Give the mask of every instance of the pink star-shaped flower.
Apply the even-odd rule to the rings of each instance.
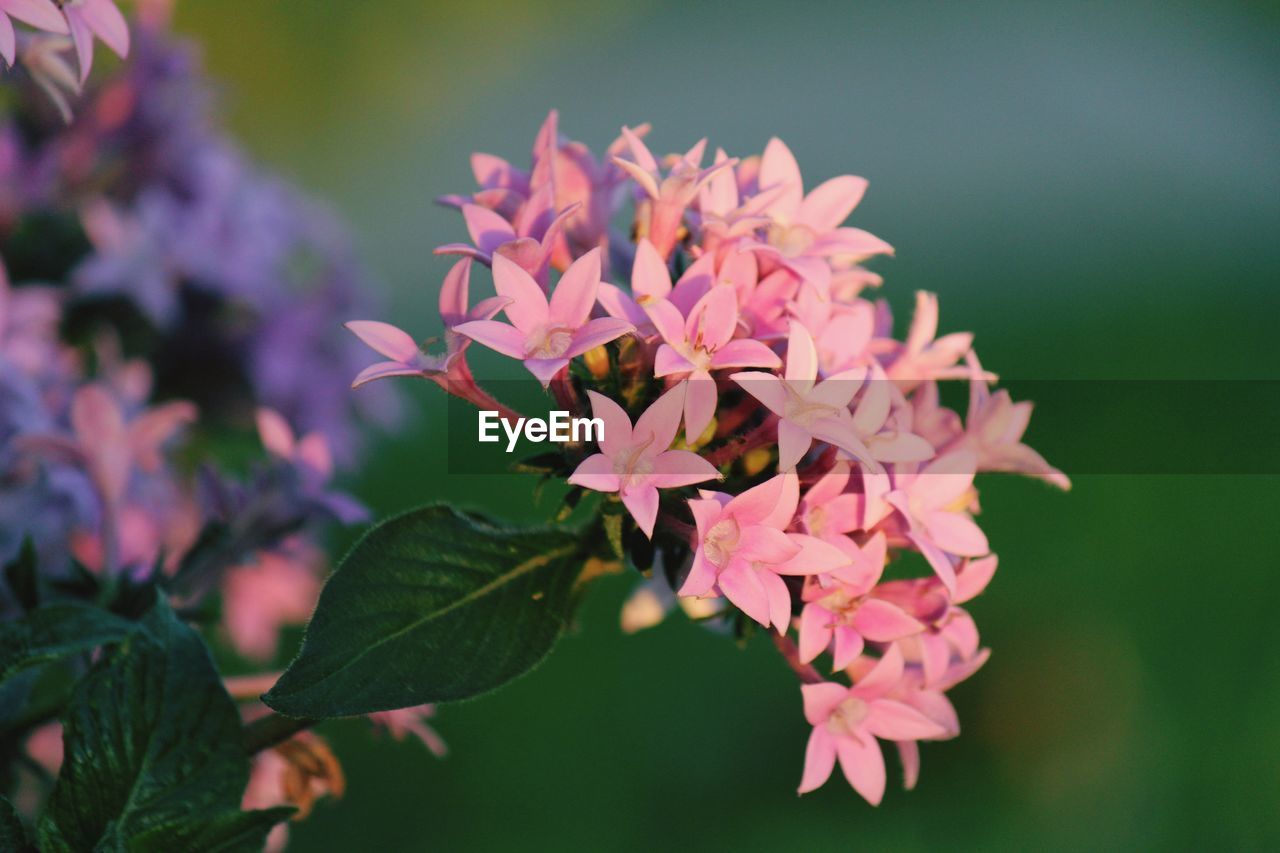
[[[611,317],[588,319],[595,304],[601,275],[600,249],[594,249],[575,261],[563,274],[549,301],[534,279],[516,263],[500,255],[493,257],[493,274],[497,293],[510,300],[502,309],[512,324],[489,320],[474,320],[458,325],[454,331],[503,354],[520,360],[545,387],[575,357],[633,331],[634,327],[626,321]]]
[[[659,505],[658,489],[683,487],[718,478],[720,473],[706,460],[692,452],[669,449],[678,431],[687,383],[681,383],[666,392],[639,417],[633,426],[625,411],[612,400],[594,391],[588,391],[594,416],[602,420],[604,427],[599,443],[601,452],[589,457],[581,463],[569,479],[569,483],[602,492],[617,492],[645,535],[652,536]]]

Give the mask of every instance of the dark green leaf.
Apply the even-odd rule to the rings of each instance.
[[[38,608],[21,619],[0,623],[0,682],[9,679],[24,668],[53,660],[105,644],[118,642],[135,628],[132,623],[100,608],[78,603],[59,603]]]
[[[283,714],[304,717],[336,717],[466,698],[494,689],[534,667],[548,652],[569,619],[572,589],[583,565],[583,547],[577,535],[560,529],[513,530],[445,506],[433,506],[412,511],[374,528],[352,549],[324,588],[298,657],[263,701]]]
[[[201,853],[230,853],[234,851],[261,851],[265,843],[267,835],[276,825],[288,819],[296,811],[291,808],[274,808],[272,809],[246,812],[230,811],[206,820],[193,822],[181,827],[159,827],[130,840],[129,850],[139,853],[166,853],[177,850],[201,851]]]
[[[38,591],[37,556],[33,540],[28,535],[23,541],[19,553],[4,569],[5,579],[11,592],[25,612],[37,607],[39,595]]]
[[[28,839],[25,827],[21,819],[7,798],[0,797],[0,850],[10,853],[27,853],[35,850]]]
[[[142,839],[153,849],[188,849],[179,841],[196,828],[236,810],[248,779],[248,762],[240,744],[241,725],[236,707],[223,688],[201,638],[176,618],[162,598],[142,622],[143,630],[132,633],[79,682],[63,717],[65,760],[38,831],[42,850],[128,849]]]

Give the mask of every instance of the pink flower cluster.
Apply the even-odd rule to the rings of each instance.
[[[735,158],[700,141],[684,153],[657,158],[645,142],[647,127],[626,128],[602,158],[560,135],[554,111],[539,132],[527,170],[492,155],[474,154],[475,192],[441,199],[460,210],[471,240],[436,250],[464,256],[447,279],[440,309],[448,335],[445,355],[425,356],[409,334],[383,323],[357,322],[349,327],[388,360],[367,370],[356,383],[391,375],[421,375],[479,406],[491,401],[465,363],[471,341],[520,362],[565,406],[600,418],[606,428],[596,451],[566,444],[564,472],[570,484],[621,502],[641,533],[686,555],[679,565],[657,563],[671,583],[664,595],[659,571],[644,587],[646,607],[625,617],[632,628],[661,618],[659,602],[722,599],[732,606],[710,610],[736,625],[767,628],[802,682],[804,713],[812,728],[800,791],[811,791],[826,781],[838,761],[851,785],[873,805],[882,799],[886,773],[878,738],[897,746],[910,788],[917,778],[920,741],[952,738],[960,727],[945,692],[980,668],[988,657],[964,604],[985,589],[997,566],[986,536],[973,518],[979,509],[974,477],[982,471],[1016,472],[1067,488],[1068,479],[1022,442],[1031,407],[991,388],[966,332],[940,335],[937,297],[919,292],[906,336],[897,339],[888,303],[865,296],[882,281],[863,264],[894,250],[869,232],[845,225],[867,188],[863,178],[840,175],[807,190],[790,148],[773,138],[760,156]],[[491,266],[496,296],[471,307],[466,285],[474,261]],[[938,382],[967,381],[970,401],[964,417],[940,404]],[[910,577],[910,553],[920,554],[928,576]],[[614,226],[630,202],[629,233]],[[813,666],[824,655],[829,677]]]

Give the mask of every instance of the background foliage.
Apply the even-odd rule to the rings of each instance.
[[[256,153],[332,200],[349,219],[407,328],[427,329],[444,263],[423,249],[463,234],[457,215],[433,207],[434,195],[470,186],[466,156],[474,147],[521,159],[547,107],[559,106],[565,131],[600,147],[626,122],[653,121],[658,149],[680,149],[704,133],[733,152],[759,150],[772,133],[785,137],[813,177],[852,171],[872,180],[858,221],[895,244],[899,258],[876,266],[896,307],[921,287],[942,295],[944,330],[973,329],[985,362],[1019,378],[1276,378],[1280,265],[1280,107],[1278,100],[1280,14],[1272,4],[1218,2],[781,4],[760,1],[717,10],[684,4],[332,2],[316,4],[220,0],[182,4],[179,26],[206,41],[212,71],[228,81],[233,122]],[[1276,476],[1079,476],[1070,496],[1012,478],[987,478],[983,522],[1003,566],[989,593],[973,605],[995,654],[982,674],[956,692],[965,735],[925,749],[921,788],[872,810],[838,785],[795,800],[805,730],[792,677],[762,641],[744,651],[679,619],[635,638],[620,636],[615,620],[630,579],[605,577],[581,613],[581,623],[536,673],[489,697],[444,709],[438,721],[454,752],[446,761],[368,734],[365,725],[327,724],[350,774],[349,794],[294,828],[293,849],[649,849],[658,844],[740,849],[1126,847],[1273,849],[1280,841],[1280,799],[1275,552],[1264,532],[1274,527]],[[449,475],[441,395],[427,387],[412,389],[415,425],[381,441],[355,489],[381,516],[432,500],[456,500],[514,520],[537,520],[530,478]],[[1093,442],[1139,429],[1154,443],[1183,444],[1178,424],[1118,422],[1102,411],[1067,438],[1033,419],[1029,443]],[[1235,422],[1258,415],[1242,385],[1241,400],[1202,440],[1207,447],[1232,441]]]

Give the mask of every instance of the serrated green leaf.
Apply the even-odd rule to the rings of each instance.
[[[121,640],[134,629],[134,623],[92,605],[74,603],[59,603],[40,607],[20,619],[0,624],[0,683],[26,668]]]
[[[532,668],[547,654],[569,619],[573,585],[583,566],[583,548],[576,534],[559,529],[516,530],[448,507],[432,506],[408,512],[375,528],[356,544],[326,585],[305,636],[301,653],[263,701],[287,716],[327,718],[468,698],[498,687]]]
[[[223,688],[201,638],[175,617],[162,598],[141,623],[143,629],[132,633],[79,682],[63,717],[65,758],[62,769],[37,830],[42,851],[130,849],[142,838],[154,848],[186,849],[182,844],[163,842],[181,838],[192,829],[237,809],[248,778],[248,761],[240,745],[241,724],[236,707]]]

